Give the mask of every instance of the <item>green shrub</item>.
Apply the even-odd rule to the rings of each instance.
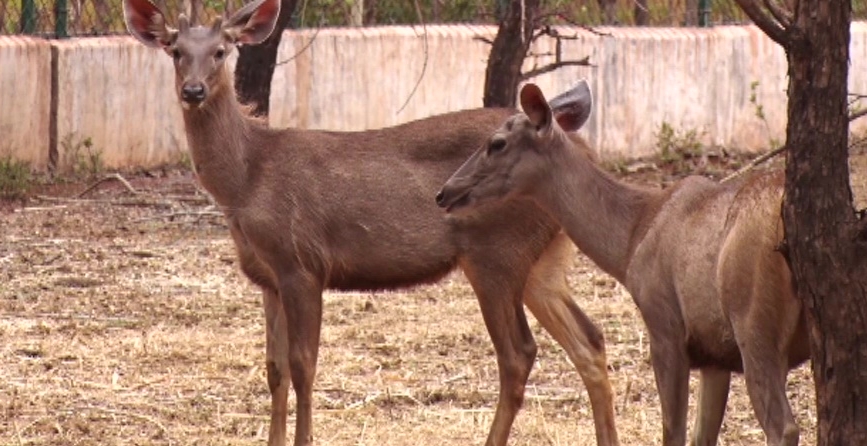
[[[24,197],[29,189],[32,183],[31,169],[29,163],[15,159],[8,155],[7,157],[0,159],[0,198],[13,199]]]

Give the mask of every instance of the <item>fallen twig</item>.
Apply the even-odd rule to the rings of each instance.
[[[442,384],[449,384],[456,381],[463,380],[467,378],[467,375],[462,373],[462,374],[457,375],[452,377],[450,377],[442,381]]]
[[[168,429],[161,423],[157,420],[149,416],[142,414],[121,410],[107,408],[96,406],[82,406],[75,409],[80,410],[91,410],[105,413],[113,415],[124,416],[141,420],[148,422],[159,428],[163,435],[168,436]]]
[[[133,223],[139,223],[156,220],[171,219],[186,216],[194,216],[198,218],[205,217],[222,217],[225,215],[221,212],[207,209],[206,210],[194,211],[184,211],[172,212],[141,218],[133,221]]]
[[[166,208],[172,208],[176,206],[178,202],[182,202],[198,204],[210,204],[210,201],[205,197],[192,195],[188,196],[170,195],[166,196],[137,193],[136,198],[116,199],[56,197],[45,195],[36,195],[32,198],[43,201],[72,204],[104,204],[120,206],[136,206]]]
[[[114,180],[119,182],[124,185],[127,190],[134,195],[138,195],[139,193],[123,176],[118,173],[113,173],[107,175],[93,183],[75,197],[81,198],[89,192],[93,190],[98,186],[103,183],[110,180]]]
[[[64,204],[60,205],[50,206],[39,206],[27,207],[21,208],[20,212],[27,212],[48,211],[64,209],[68,208],[68,206]]]
[[[165,200],[152,199],[147,197],[143,197],[135,199],[89,199],[77,198],[57,197],[42,195],[35,195],[34,198],[43,201],[64,203],[83,204],[105,204],[123,206],[131,206],[162,207],[169,208],[173,207],[173,203]]]
[[[23,446],[24,444],[19,427],[15,418],[16,417],[12,417],[13,427],[15,431],[16,437],[17,442],[19,446]]]
[[[383,394],[380,392],[376,392],[366,396],[361,400],[352,403],[345,406],[343,410],[353,410],[365,406],[370,403],[380,398]]]
[[[38,313],[26,314],[4,313],[0,315],[0,319],[5,319],[9,320],[18,319],[48,319],[71,320],[80,320],[100,322],[110,322],[128,324],[137,324],[141,322],[140,320],[127,318],[71,314],[53,313]]]

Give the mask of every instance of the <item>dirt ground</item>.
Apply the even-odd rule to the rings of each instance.
[[[265,378],[263,319],[258,290],[241,276],[222,216],[216,215],[188,172],[173,169],[126,176],[140,195],[133,195],[117,181],[107,181],[78,199],[85,182],[44,188],[24,203],[5,203],[0,215],[0,445],[263,445],[267,436],[269,397]],[[327,293],[319,366],[315,390],[315,433],[321,445],[406,445],[483,444],[493,413],[498,383],[494,355],[472,292],[459,272],[436,285],[383,293]],[[604,330],[615,392],[618,428],[623,445],[659,444],[661,437],[660,409],[650,365],[646,332],[628,293],[580,254],[570,278],[575,300]],[[560,347],[530,318],[540,351],[528,386],[526,403],[513,428],[510,445],[595,445],[592,420],[585,388]],[[763,443],[763,435],[749,405],[741,376],[733,379],[720,445],[749,445]],[[811,376],[807,365],[790,372],[788,392],[802,431],[802,445],[815,443],[815,414]],[[615,166],[632,182],[658,184],[670,181],[670,170],[655,170],[650,162]],[[853,158],[855,191],[863,198],[867,156],[858,152]],[[713,173],[701,160],[692,160],[685,169]],[[694,409],[696,377],[693,373],[691,404]],[[722,166],[720,172],[729,171],[735,164]]]

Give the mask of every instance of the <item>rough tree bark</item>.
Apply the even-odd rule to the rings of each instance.
[[[517,88],[521,78],[521,70],[523,62],[532,40],[535,24],[539,9],[540,0],[511,0],[501,15],[497,34],[493,42],[487,66],[484,90],[483,103],[485,107],[514,107],[516,103]]]
[[[794,11],[784,10],[780,3],[756,0],[736,0],[751,19],[773,39],[785,48],[789,66],[786,180],[783,216],[787,251],[799,296],[804,302],[808,320],[818,411],[818,445],[824,446],[867,445],[867,229],[862,212],[855,211],[849,180],[847,90],[849,35],[851,5],[849,0],[799,0]]]
[[[235,85],[240,103],[252,105],[252,113],[257,116],[267,117],[269,111],[271,83],[274,69],[276,65],[277,53],[283,30],[287,28],[297,5],[298,0],[282,0],[280,12],[275,29],[268,39],[259,45],[243,46],[239,48],[239,55],[235,71]]]
[[[649,23],[649,17],[648,0],[635,0],[634,9],[634,20],[636,26],[647,26]]]
[[[602,13],[602,20],[604,25],[611,25],[615,24],[616,20],[616,8],[617,0],[597,0]]]
[[[698,0],[685,0],[685,7],[682,25],[687,26],[697,26],[699,21]]]

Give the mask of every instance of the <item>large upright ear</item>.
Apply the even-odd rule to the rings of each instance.
[[[131,34],[144,44],[150,47],[163,48],[171,44],[176,34],[176,31],[167,26],[164,15],[155,5],[148,0],[123,0],[123,8],[125,23],[127,28]]]
[[[281,0],[254,0],[236,12],[226,23],[223,27],[224,31],[234,42],[242,44],[257,44],[267,39],[274,30],[280,12]]]
[[[529,83],[524,85],[520,93],[520,100],[522,108],[530,120],[540,132],[546,132],[550,130],[552,122],[552,112],[540,88],[536,84]]]
[[[585,124],[591,113],[592,107],[592,96],[587,80],[583,79],[569,90],[562,93],[549,101],[554,117],[562,128],[567,131],[577,131]]]

